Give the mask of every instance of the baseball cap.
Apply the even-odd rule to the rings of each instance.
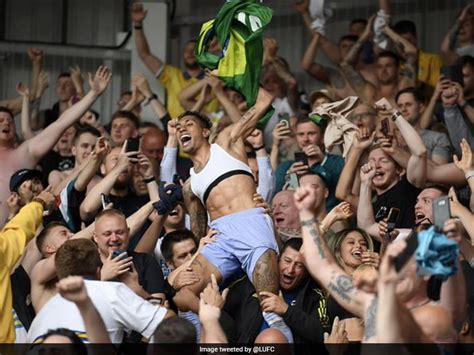
[[[317,99],[321,97],[325,97],[327,99],[331,102],[335,101],[331,98],[331,97],[328,90],[324,89],[320,90],[318,90],[311,93],[310,97],[310,101],[309,102],[311,106]]]
[[[42,180],[43,176],[42,172],[38,170],[32,169],[22,169],[17,171],[11,176],[9,186],[11,191],[13,192],[17,190],[17,189],[24,181],[29,180],[35,178]]]

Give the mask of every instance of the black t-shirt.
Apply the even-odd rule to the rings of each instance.
[[[123,213],[128,217],[136,212],[144,205],[149,202],[149,195],[140,196],[136,196],[133,192],[129,191],[126,196],[123,197],[115,196],[111,194],[109,196],[110,202],[113,203],[113,207],[119,210]]]
[[[61,156],[58,152],[54,151],[50,151],[40,160],[39,165],[41,167],[45,181],[46,183],[50,173],[54,170],[65,171],[74,168],[75,162],[75,156]]]
[[[28,330],[35,316],[35,312],[32,305],[31,296],[31,283],[28,275],[22,266],[20,265],[11,276],[11,284],[13,300],[13,307],[19,319],[25,328],[27,330]]]
[[[380,195],[375,196],[372,204],[376,222],[378,222],[387,216],[391,208],[398,208],[400,211],[399,217],[395,227],[398,228],[413,228],[415,224],[415,213],[414,209],[417,197],[421,190],[408,182],[406,176],[403,176],[399,182],[387,191]]]
[[[133,251],[127,250],[127,254],[133,258],[134,266],[138,274],[139,279],[139,283],[143,288],[146,291],[151,294],[154,293],[165,293],[165,283],[163,275],[160,267],[158,263],[155,258],[151,255],[144,253],[138,253]]]

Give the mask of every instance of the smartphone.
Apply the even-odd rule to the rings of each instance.
[[[445,66],[444,65],[441,69],[441,75],[451,80],[451,81],[459,83],[462,86],[464,86],[464,83],[462,69],[462,65],[456,64],[455,65]]]
[[[127,152],[132,152],[139,151],[139,138],[131,138],[127,139]]]
[[[389,118],[387,117],[381,121],[381,131],[384,136],[389,136],[390,134],[390,127]]]
[[[128,253],[124,250],[118,249],[119,250],[114,250],[112,253],[112,258],[115,258],[124,253],[126,254]]]
[[[433,212],[434,224],[438,230],[442,231],[444,228],[445,221],[451,218],[449,196],[443,196],[433,200]]]
[[[112,253],[112,260],[120,255],[125,254],[122,258],[127,258],[128,256],[128,254],[126,250],[117,249],[119,250],[114,250]],[[133,271],[131,266],[128,271],[131,272]]]
[[[104,194],[105,193],[101,193],[101,200],[103,209],[107,208],[106,207],[110,202],[109,196]]]
[[[299,179],[297,174],[295,173],[291,173],[290,176],[289,185],[290,189],[292,189],[296,190],[299,186]]]
[[[395,258],[394,263],[396,271],[399,272],[415,252],[418,246],[418,236],[417,232],[413,231],[407,236],[406,240],[405,238],[407,244],[405,249]]]
[[[308,160],[307,155],[303,152],[295,152],[294,154],[295,162],[299,162],[303,163],[303,165],[309,166],[308,164]]]
[[[400,211],[398,208],[391,208],[388,215],[388,219],[387,224],[388,230],[384,237],[385,240],[388,241],[390,240],[390,233],[394,230],[399,217]]]
[[[287,126],[285,127],[289,127],[289,120],[290,116],[289,114],[285,112],[286,113],[279,113],[278,116],[278,121],[279,123],[283,123]]]

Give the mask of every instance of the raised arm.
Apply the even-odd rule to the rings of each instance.
[[[126,142],[118,158],[116,166],[87,194],[81,205],[80,210],[81,219],[87,221],[92,219],[102,206],[101,205],[101,193],[108,195],[119,176],[122,172],[126,171],[129,167],[131,156],[137,154],[137,152],[125,152],[126,148]]]
[[[18,83],[16,88],[18,93],[22,96],[21,123],[21,131],[23,140],[27,140],[33,138],[34,136],[30,123],[30,90],[25,86],[21,83]]]
[[[209,84],[212,89],[212,91],[223,108],[225,112],[230,119],[233,123],[237,122],[241,117],[241,113],[237,106],[230,100],[227,94],[224,89],[224,83],[218,78],[206,72],[206,80]]]
[[[303,247],[302,253],[309,272],[329,293],[341,306],[359,318],[364,318],[365,311],[372,297],[364,292],[356,289],[353,284],[351,277],[348,275],[338,266],[325,241],[322,237],[315,221],[315,215],[312,209],[314,205],[316,197],[313,190],[306,185],[297,189],[294,196],[296,208],[298,209],[302,227]]]
[[[150,104],[153,111],[158,119],[162,120],[161,119],[169,113],[159,99],[157,95],[153,93],[146,78],[143,74],[139,73],[132,76],[132,83],[141,93],[146,99],[146,103]]]
[[[79,97],[83,97],[85,93],[84,90],[84,80],[79,66],[76,63],[75,67],[70,67],[70,76],[74,86],[77,94]]]
[[[233,124],[230,128],[230,144],[234,143],[241,139],[246,139],[252,132],[256,127],[259,120],[267,111],[271,104],[273,100],[273,96],[266,91],[260,87],[255,105],[248,110],[242,117],[239,121]]]
[[[162,215],[156,214],[155,218],[151,224],[147,229],[141,238],[135,249],[136,252],[152,254],[155,248],[159,238],[162,229],[164,224],[164,220],[168,217]]]
[[[315,62],[319,40],[321,36],[319,33],[315,33],[312,38],[310,43],[307,48],[302,59],[301,58],[300,66],[305,72],[312,76],[317,80],[323,82],[321,83],[329,84],[330,82],[329,78],[325,71],[325,68],[321,65]]]
[[[372,204],[372,180],[375,175],[375,167],[373,163],[369,162],[361,167],[360,178],[361,182],[360,189],[359,202],[357,210],[357,226],[365,230],[373,237],[383,243],[379,235],[379,228],[378,224],[375,220]]]
[[[417,82],[417,68],[418,56],[417,49],[414,45],[391,29],[389,26],[385,26],[383,31],[397,46],[401,50],[403,57],[404,55],[405,62],[403,67],[400,71],[400,76],[399,89],[401,90],[408,87],[415,87]]]
[[[391,117],[406,142],[411,154],[407,166],[407,178],[410,183],[418,188],[422,188],[425,186],[427,174],[427,150],[421,138],[414,127],[404,119],[402,115],[392,107],[390,103],[387,99],[383,98],[376,103],[376,109],[380,111],[384,115],[392,116]]]
[[[164,64],[162,60],[161,60],[150,52],[150,50],[147,39],[144,32],[143,26],[143,22],[147,14],[147,10],[144,10],[142,4],[138,2],[134,2],[131,7],[131,19],[133,24],[134,30],[134,37],[137,50],[138,54],[140,58],[152,73],[156,76],[162,68]]]
[[[77,103],[66,110],[58,119],[39,134],[33,138],[23,143],[20,147],[32,165],[36,164],[44,155],[52,149],[64,131],[72,125],[78,120],[106,89],[111,78],[111,73],[107,67],[100,66],[93,79],[89,74],[89,79],[90,89],[86,96]]]
[[[164,154],[162,160],[160,164],[160,177],[161,181],[172,183],[174,175],[176,175],[177,171],[176,165],[177,165],[178,146],[178,142],[176,126],[179,119],[174,118],[174,119],[169,120],[167,125],[168,129],[168,137],[166,145],[164,149]]]
[[[360,160],[365,150],[373,143],[375,136],[375,131],[370,135],[367,129],[361,128],[354,136],[354,140],[348,155],[345,160],[345,164],[337,184],[335,194],[337,199],[349,202],[354,209],[357,209],[360,198],[352,193],[352,186],[357,174],[357,169],[358,169]]]
[[[441,76],[431,97],[422,114],[419,123],[420,129],[427,129],[431,126],[433,119],[434,110],[437,102],[441,97],[443,89],[449,87],[449,81]]]
[[[468,19],[471,15],[472,4],[468,4],[463,10],[460,15],[444,38],[441,45],[440,52],[443,60],[448,64],[453,64],[459,57],[456,51],[458,44],[458,38],[461,27],[464,21]]]
[[[373,84],[364,79],[364,77],[356,70],[354,65],[343,60],[340,67],[350,85],[361,99],[366,103],[371,104],[373,103],[376,96],[376,89]]]
[[[187,87],[180,92],[178,96],[180,103],[186,110],[197,109],[199,112],[202,107],[195,107],[196,103],[202,99],[201,105],[204,106],[205,102],[204,101],[203,88],[209,84],[206,80],[200,80]],[[202,95],[198,98],[199,93]]]
[[[85,286],[83,277],[79,276],[70,276],[60,280],[57,285],[57,288],[60,295],[67,300],[73,302],[77,307],[83,321],[89,342],[93,344],[103,344],[112,343],[103,320],[90,298],[87,292],[87,288]]]

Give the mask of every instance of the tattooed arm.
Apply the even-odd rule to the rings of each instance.
[[[376,88],[371,83],[364,79],[362,75],[355,68],[352,64],[350,64],[344,60],[341,64],[341,69],[345,77],[350,85],[361,99],[366,103],[371,104],[375,101],[376,93]]]
[[[194,195],[191,189],[191,181],[189,178],[185,183],[182,190],[185,203],[187,211],[191,218],[191,229],[197,239],[199,240],[206,235],[207,227],[207,212],[205,208],[202,204],[200,200]]]
[[[330,294],[340,305],[358,317],[363,318],[373,296],[365,292],[356,289],[353,284],[351,277],[344,272],[337,264],[334,257],[323,239],[315,221],[315,215],[313,209],[316,197],[311,188],[304,186],[297,189],[295,193],[295,204],[299,212],[302,227],[303,247],[302,253],[309,272]]]
[[[415,87],[417,82],[417,74],[418,50],[414,45],[391,29],[390,27],[386,26],[384,29],[384,33],[394,42],[401,51],[405,61],[403,65],[400,70],[400,76],[399,91],[408,87]]]
[[[257,99],[255,105],[248,110],[241,118],[238,122],[235,123],[226,130],[222,131],[222,133],[228,132],[229,136],[228,137],[228,144],[232,145],[237,141],[242,139],[246,139],[252,132],[255,129],[259,119],[266,113],[271,104],[273,100],[273,96],[261,87],[259,90]]]

